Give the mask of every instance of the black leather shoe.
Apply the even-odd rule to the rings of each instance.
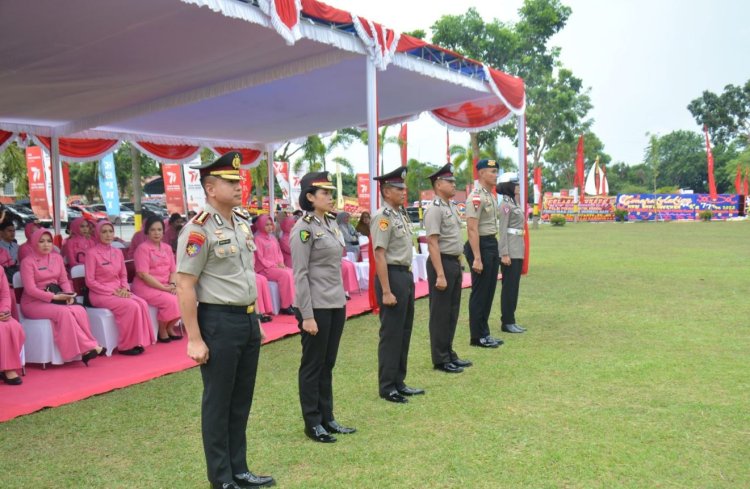
[[[491,336],[487,336],[482,338],[476,339],[470,339],[470,345],[473,346],[485,348],[497,348],[501,345],[495,341]]]
[[[184,337],[181,335],[176,335],[170,334],[169,336],[169,340],[173,341],[177,341],[182,339]]]
[[[424,389],[417,388],[413,388],[408,386],[404,386],[404,387],[397,389],[400,394],[404,396],[410,396],[426,394]]]
[[[279,313],[283,315],[296,315],[292,306],[288,306],[290,307],[284,308],[279,310]]]
[[[92,349],[82,355],[82,361],[87,368],[88,366],[89,361],[99,356],[99,354],[96,349]]]
[[[222,482],[212,484],[212,489],[239,489],[239,487],[236,483],[232,481],[233,482],[229,482],[221,483]]]
[[[275,485],[275,481],[272,476],[256,475],[250,472],[246,472],[242,474],[234,474],[234,481],[239,488],[258,487],[270,487]]]
[[[473,366],[473,364],[471,361],[458,358],[454,360],[451,362],[455,365],[459,367],[463,367],[464,368]]]
[[[516,327],[515,324],[508,324],[506,325],[502,325],[501,329],[503,332],[510,333],[523,333],[524,331]]]
[[[305,433],[308,437],[314,441],[324,443],[331,443],[336,442],[336,438],[329,433],[322,425],[317,425],[311,428],[305,428]]]
[[[259,318],[260,322],[264,323],[272,321],[272,317],[271,316],[266,314],[262,314]]]
[[[157,335],[157,342],[160,343],[170,343],[171,341],[171,337],[169,337],[169,336],[165,338],[159,337]]]
[[[408,399],[401,395],[398,391],[394,390],[385,395],[381,395],[381,399],[382,398],[387,401],[397,403],[408,403]]]
[[[20,376],[18,376],[14,378],[8,378],[5,374],[4,372],[0,372],[0,376],[5,384],[12,385],[21,385],[23,381],[22,380]]]
[[[527,329],[516,323],[514,323],[514,325],[515,327],[523,332],[527,331]]]
[[[448,362],[446,363],[434,365],[434,369],[449,373],[460,373],[464,371],[463,367],[458,366],[452,362]]]
[[[97,354],[100,356],[106,356],[107,351],[108,351],[106,347],[102,347],[101,351]]]
[[[118,353],[125,355],[133,356],[141,354],[144,351],[142,347],[138,346],[135,347],[127,350],[119,350],[118,348]]]
[[[342,434],[351,434],[357,432],[356,428],[345,427],[339,424],[337,421],[334,420],[324,424],[329,432],[333,433]]]

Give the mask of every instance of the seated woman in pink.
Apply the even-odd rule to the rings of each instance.
[[[62,256],[53,252],[52,234],[48,229],[40,228],[33,233],[30,243],[35,247],[30,255],[22,260],[20,273],[24,286],[20,304],[23,315],[31,319],[47,319],[51,321],[54,341],[64,361],[71,361],[80,356],[83,362],[88,366],[88,362],[99,355],[106,353],[106,349],[98,345],[90,330],[89,320],[84,307],[75,304],[75,294],[67,275]],[[51,284],[57,284],[56,291],[47,291]]]
[[[70,238],[66,240],[62,248],[63,255],[69,268],[79,264],[83,264],[85,260],[85,252],[96,244],[91,235],[93,226],[90,222],[83,218],[77,218],[71,222],[70,230],[71,234]]]
[[[24,233],[27,241],[19,246],[18,255],[18,262],[20,263],[24,258],[32,253],[32,247],[30,242],[33,234],[40,226],[34,222],[28,222],[24,227]]]
[[[279,237],[279,242],[283,257],[285,266],[292,268],[292,263],[290,243],[290,233],[293,227],[296,222],[295,218],[288,216],[283,219],[280,224],[281,234]]]
[[[145,346],[154,343],[154,336],[147,304],[144,300],[132,294],[128,288],[127,273],[122,252],[118,249],[110,246],[114,239],[114,227],[110,222],[103,220],[96,224],[95,236],[98,240],[97,244],[86,253],[85,266],[85,279],[89,292],[89,300],[94,307],[110,309],[114,315],[116,324],[119,331],[117,349],[120,354],[135,355],[143,353]]]
[[[170,246],[162,241],[164,228],[162,220],[157,217],[151,217],[146,222],[144,228],[147,238],[134,252],[134,261],[136,275],[132,284],[132,290],[136,295],[157,308],[158,332],[157,342],[165,343],[183,338],[173,330],[180,318],[180,313],[176,291],[176,266],[175,259]]]
[[[256,288],[258,297],[256,301],[257,309],[259,313],[259,320],[262,322],[270,322],[272,319],[271,315],[273,312],[273,303],[269,286],[268,281],[263,275],[256,273]]]
[[[7,279],[4,273],[0,273],[0,376],[5,383],[11,385],[19,385],[23,382],[17,371],[22,368],[20,355],[25,339],[25,335],[22,326],[16,319],[12,318],[10,313],[12,288],[10,289]]]
[[[354,264],[346,258],[342,258],[341,271],[345,294],[347,299],[350,299],[350,293],[359,290],[359,286],[356,275],[356,268]]]
[[[293,270],[284,265],[284,259],[278,241],[274,235],[275,225],[268,215],[261,215],[256,222],[257,232],[255,241],[257,248],[255,255],[255,273],[265,276],[270,281],[275,281],[278,285],[281,305],[280,314],[294,315],[292,306],[295,296]]]

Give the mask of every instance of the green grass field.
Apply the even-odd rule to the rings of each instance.
[[[360,430],[332,445],[315,444],[303,436],[296,384],[300,347],[297,336],[263,347],[249,434],[249,467],[257,473],[272,474],[283,488],[750,488],[750,223],[695,223],[580,224],[532,231],[531,273],[523,279],[517,319],[530,331],[522,335],[499,335],[499,295],[493,310],[493,333],[507,341],[499,350],[481,350],[468,347],[468,290],[464,292],[455,350],[476,364],[460,376],[433,372],[429,356],[427,299],[418,301],[407,382],[428,391],[407,405],[394,405],[378,399],[376,373],[377,319],[370,315],[347,322],[335,374],[337,420]],[[128,488],[207,487],[199,426],[200,377],[197,368],[70,405],[26,416],[0,425],[0,488]]]

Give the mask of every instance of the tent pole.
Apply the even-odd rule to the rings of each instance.
[[[130,146],[131,163],[132,173],[132,183],[134,207],[135,216],[134,217],[134,232],[139,232],[142,227],[142,211],[141,202],[142,198],[141,177],[140,171],[142,166],[140,164],[139,151],[131,141]]]
[[[269,149],[266,154],[267,162],[268,177],[269,199],[269,214],[273,219],[275,212],[275,202],[274,187],[275,189],[273,166],[273,153],[275,152]]]
[[[59,149],[59,136],[52,136],[51,141],[51,156],[52,198],[53,227],[56,240],[60,240],[61,230],[61,215],[60,200],[62,187],[61,176],[62,172]]]
[[[526,156],[526,144],[525,113],[517,117],[518,149],[518,176],[521,183],[520,188],[520,200],[524,203],[523,207],[525,212],[527,212],[528,201],[526,197],[528,193],[528,176]]]
[[[368,152],[369,172],[370,204],[370,212],[373,216],[379,206],[379,192],[377,192],[374,177],[378,174],[377,170],[378,166],[378,145],[377,100],[377,77],[376,68],[373,60],[368,55],[366,59],[367,107]]]

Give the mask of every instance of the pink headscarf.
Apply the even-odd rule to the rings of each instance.
[[[98,246],[111,246],[111,244],[107,245],[101,242],[100,237],[100,232],[104,226],[110,226],[114,231],[114,225],[107,220],[103,219],[96,223],[94,237],[94,239]]]
[[[89,223],[85,218],[76,218],[71,222],[70,227],[70,231],[71,237],[84,237],[81,232],[81,227],[84,222]]]
[[[51,240],[53,239],[52,233],[46,228],[41,227],[33,232],[29,241],[31,245],[32,254],[37,257],[45,256],[40,253],[39,248],[39,243],[43,235],[49,235]],[[54,252],[54,246],[52,251]]]
[[[265,214],[259,217],[256,221],[256,232],[259,237],[269,238],[272,237],[275,239],[275,236],[272,231],[270,234],[266,232],[265,228],[266,224],[270,221],[272,222],[270,216]]]
[[[281,229],[284,234],[284,235],[288,235],[291,231],[296,221],[293,217],[288,216],[283,219],[282,220],[280,224]]]
[[[34,232],[37,229],[41,227],[36,224],[37,223],[32,222],[25,224],[24,231],[27,241],[31,240]]]

